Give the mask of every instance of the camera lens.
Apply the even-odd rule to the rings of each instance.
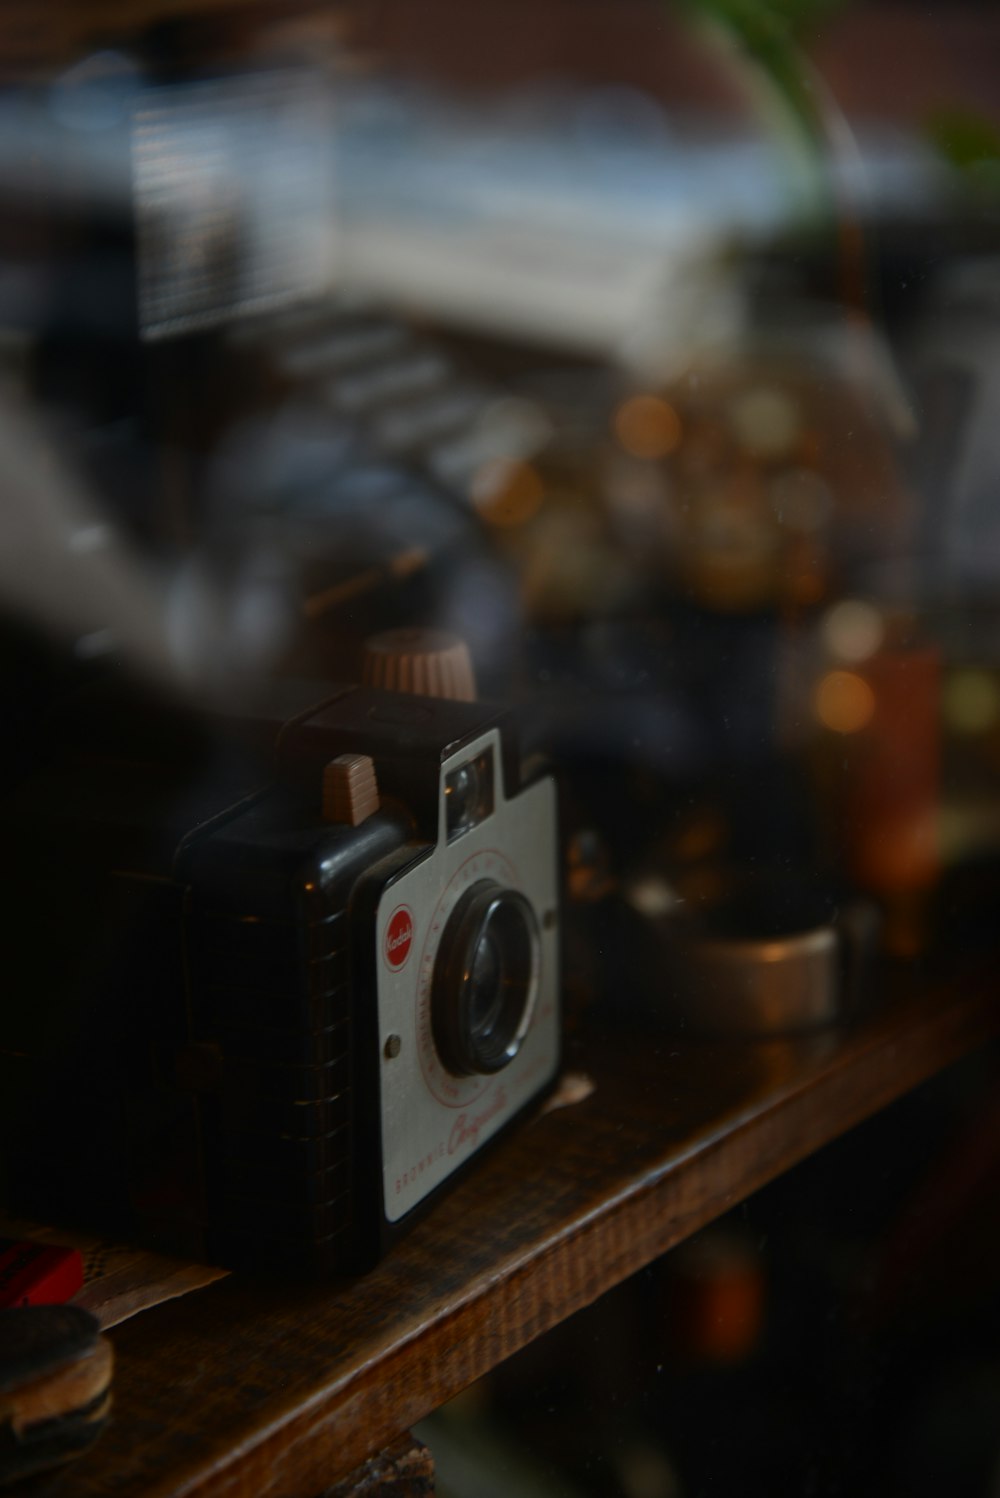
[[[435,1043],[446,1068],[456,1076],[498,1072],[515,1057],[530,1025],[538,988],[540,949],[538,926],[531,904],[521,894],[484,879],[473,886],[457,903],[446,925],[435,966],[431,999],[432,1023]]]

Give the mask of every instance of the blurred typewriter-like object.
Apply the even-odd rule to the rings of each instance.
[[[888,283],[920,231],[955,219],[954,187],[919,140],[877,128],[857,133],[868,198],[839,162],[811,163],[760,127],[741,90],[684,26],[642,6],[598,7],[576,28],[561,0],[533,23],[558,39],[578,83],[555,85],[529,52],[528,7],[507,6],[503,25],[441,2],[437,77],[398,5],[322,12],[226,6],[125,27],[113,7],[45,63],[8,82],[0,144],[6,217],[0,304],[10,378],[4,421],[22,476],[3,581],[22,735],[11,755],[27,759],[37,704],[79,677],[125,668],[156,682],[238,696],[247,682],[293,676],[354,678],[362,639],[376,629],[414,620],[458,630],[470,643],[483,693],[520,704],[527,741],[569,769],[570,873],[582,898],[634,880],[657,899],[712,898],[723,866],[752,863],[846,876],[899,906],[899,948],[917,943],[915,913],[948,858],[988,841],[999,706],[993,629],[963,566],[983,555],[954,537],[971,523],[950,506],[959,465],[945,460],[975,400],[935,396],[934,361],[955,363],[923,302],[887,308],[927,377],[937,464],[905,469],[915,429],[928,430],[921,386],[898,377],[885,331],[843,303],[827,187],[838,179],[840,228],[879,224]],[[978,805],[942,819],[942,730],[947,763],[975,761]],[[883,770],[905,740],[915,772],[885,821]],[[902,700],[918,703],[919,732],[898,722]],[[876,850],[886,839],[905,850],[891,868]],[[39,670],[36,639],[58,640]]]

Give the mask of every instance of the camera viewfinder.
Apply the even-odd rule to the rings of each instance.
[[[444,785],[447,841],[451,842],[488,818],[494,811],[494,753],[492,748],[488,748],[453,771],[446,777]]]

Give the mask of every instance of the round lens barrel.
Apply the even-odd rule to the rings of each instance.
[[[502,1070],[516,1055],[530,1026],[538,990],[540,963],[539,928],[533,909],[525,897],[490,880],[477,881],[459,900],[446,923],[435,965],[431,997],[432,1026],[435,1044],[446,1068],[454,1075],[490,1074]]]

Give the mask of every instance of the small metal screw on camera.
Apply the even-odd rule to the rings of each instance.
[[[387,1039],[384,1046],[384,1054],[387,1059],[394,1059],[400,1054],[401,1048],[401,1037],[397,1034],[391,1034]]]

